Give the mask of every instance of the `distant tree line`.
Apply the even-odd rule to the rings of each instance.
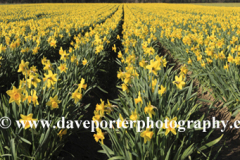
[[[159,2],[172,3],[212,3],[219,2],[223,3],[224,2],[239,2],[239,0],[0,0],[0,3],[155,3]]]

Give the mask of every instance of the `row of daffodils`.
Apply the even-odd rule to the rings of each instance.
[[[118,88],[120,89],[119,98],[112,101],[105,102],[101,99],[101,103],[97,104],[94,113],[93,120],[97,121],[101,124],[104,120],[108,121],[110,126],[107,128],[98,128],[94,137],[96,141],[100,143],[103,149],[101,152],[106,154],[111,159],[144,160],[155,160],[164,159],[169,160],[210,158],[212,151],[206,149],[214,145],[220,140],[222,136],[212,141],[208,139],[210,133],[205,135],[202,131],[204,115],[199,115],[197,111],[201,106],[196,103],[197,99],[197,93],[194,93],[193,85],[193,81],[187,81],[186,77],[188,70],[186,65],[182,65],[180,72],[173,70],[173,66],[167,62],[166,57],[160,56],[159,49],[156,45],[158,29],[155,25],[159,21],[151,21],[154,17],[151,13],[153,5],[149,5],[149,13],[145,6],[140,4],[141,8],[136,5],[124,5],[124,19],[122,40],[123,48],[117,51],[118,57],[117,62],[121,67],[116,75],[121,82]],[[198,120],[200,125],[199,129],[195,129],[194,124],[186,128],[188,124],[174,124],[181,120],[185,121],[190,120]],[[107,135],[111,141],[111,147],[106,146],[104,142]],[[111,120],[119,121],[115,123],[110,122]],[[155,123],[162,120],[162,127],[160,123]]]
[[[87,5],[77,5],[73,11],[72,5],[69,5],[56,8],[56,5],[44,5],[44,8],[52,10],[52,13],[48,16],[41,18],[24,20],[20,20],[11,22],[0,22],[0,34],[0,78],[0,90],[5,90],[10,87],[13,82],[20,77],[20,78],[24,78],[19,74],[17,72],[17,68],[23,59],[31,64],[40,68],[44,67],[39,60],[39,59],[44,56],[52,62],[56,59],[60,59],[60,55],[58,53],[61,47],[66,50],[71,46],[76,47],[78,46],[73,45],[74,41],[74,36],[82,35],[89,30],[89,28],[93,27],[98,24],[102,23],[114,13],[115,13],[117,9],[117,5],[94,5],[90,7]],[[34,5],[29,5],[29,12],[34,12]],[[80,10],[76,8],[82,8]],[[61,14],[59,13],[61,10]]]
[[[135,8],[138,13],[138,16],[143,16],[146,22],[149,22],[153,29],[156,28],[156,34],[154,34],[158,40],[165,48],[169,50],[173,57],[179,62],[186,65],[191,73],[190,78],[197,78],[199,82],[203,85],[205,90],[211,92],[215,99],[222,102],[228,107],[229,111],[233,113],[232,115],[236,116],[239,112],[240,85],[239,81],[240,49],[239,43],[240,23],[239,17],[240,13],[238,8],[226,7],[216,7],[206,6],[206,7],[194,5],[170,5],[165,4],[161,5],[139,5]]]
[[[64,117],[67,120],[79,120],[83,117],[88,105],[83,102],[84,98],[94,87],[98,87],[97,79],[96,75],[102,67],[104,58],[109,56],[109,52],[105,51],[111,44],[111,37],[116,37],[123,12],[122,6],[118,5],[105,4],[103,5],[79,5],[75,8],[87,7],[81,11],[76,9],[71,13],[72,5],[68,6],[68,12],[62,11],[58,18],[55,14],[52,18],[37,20],[9,22],[1,26],[13,32],[12,35],[4,29],[2,30],[1,53],[2,58],[6,60],[10,56],[20,59],[20,63],[16,70],[11,70],[20,74],[19,80],[14,79],[15,84],[6,91],[7,95],[1,96],[0,105],[0,117],[9,117],[12,121],[11,128],[0,130],[1,136],[0,155],[6,159],[55,159],[61,150],[69,136],[81,128],[69,129],[56,128],[56,123]],[[57,43],[62,38],[64,39],[73,36],[73,40],[69,46],[65,48]],[[30,126],[38,120],[47,120],[51,123],[49,128],[39,125],[41,124]],[[58,48],[57,56],[53,59],[48,58],[48,50],[52,48]],[[15,120],[22,122],[26,126],[19,128]],[[82,32],[83,26],[90,26],[88,30]],[[36,46],[41,52],[32,53]],[[30,24],[28,33],[23,30]],[[21,23],[21,25],[17,24],[8,26],[11,23]],[[17,45],[12,49],[12,43]],[[7,43],[6,37],[11,38]],[[66,9],[66,6],[62,6],[62,9]],[[39,61],[40,65],[34,65]],[[21,43],[17,44],[18,38]],[[6,65],[1,67],[6,69]],[[52,7],[47,5],[44,7]]]

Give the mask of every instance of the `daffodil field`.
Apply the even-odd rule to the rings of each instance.
[[[198,120],[201,125],[207,116],[199,111],[202,106],[198,96],[199,86],[193,85],[196,80],[204,90],[208,91],[214,98],[215,102],[208,106],[210,110],[216,101],[223,103],[222,107],[227,107],[233,117],[239,114],[240,106],[240,84],[239,77],[240,53],[239,39],[240,29],[239,9],[231,7],[218,7],[184,4],[168,4],[164,3],[148,4],[116,4],[112,3],[96,4],[44,4],[0,5],[0,117],[9,117],[12,121],[19,120],[26,123],[25,128],[19,128],[14,122],[9,129],[0,129],[0,156],[4,159],[56,159],[71,135],[82,129],[60,129],[52,126],[63,117],[73,120],[80,120],[84,118],[89,108],[94,107],[92,120],[100,122],[120,119],[120,129],[115,123],[109,128],[98,128],[92,138],[103,148],[99,152],[106,155],[110,159],[139,160],[153,160],[216,159],[222,148],[222,145],[218,145],[224,134],[212,138],[213,128],[203,134],[202,129],[195,129],[193,124],[183,132],[178,132],[179,126],[170,127],[170,122],[175,122],[181,120]],[[168,119],[168,123],[163,125],[168,127],[157,128],[152,125],[141,128],[134,123],[132,128],[125,125],[123,121],[142,121],[146,122],[148,118],[153,121]],[[42,120],[51,120],[52,127],[47,128],[30,126],[29,121]],[[87,97],[95,97],[99,103],[92,106],[91,102],[86,101]],[[111,141],[110,147],[104,143],[107,138]],[[168,51],[163,53],[162,46]]]

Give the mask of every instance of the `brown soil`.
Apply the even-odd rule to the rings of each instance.
[[[202,104],[201,112],[204,113],[208,113],[207,119],[211,121],[213,116],[217,119],[215,120],[221,120],[228,121],[226,129],[223,133],[221,130],[223,130],[223,126],[219,126],[222,128],[218,129],[215,129],[213,133],[211,134],[214,135],[210,138],[213,140],[219,137],[223,134],[225,134],[224,135],[218,144],[219,146],[223,146],[222,150],[218,156],[217,160],[235,160],[239,159],[240,155],[240,139],[239,135],[240,131],[238,129],[234,129],[233,124],[236,120],[240,120],[240,114],[237,114],[235,118],[232,117],[230,112],[229,112],[227,107],[223,107],[224,103],[220,101],[216,101],[213,97],[210,92],[203,92],[203,90],[201,86],[198,91],[198,98],[201,99],[210,101],[212,102],[204,102],[200,100],[199,103]],[[209,106],[215,102],[214,106],[215,108],[209,110]]]

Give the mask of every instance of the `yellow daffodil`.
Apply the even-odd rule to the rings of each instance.
[[[52,69],[52,65],[50,61],[51,60],[46,60],[46,62],[44,62],[44,66],[43,70],[52,70],[53,68]]]
[[[141,96],[140,90],[138,93],[138,97],[133,100],[135,100],[135,104],[138,104],[140,101],[142,105],[143,102]]]
[[[82,78],[80,84],[78,84],[78,89],[81,90],[82,88],[86,90],[87,86],[87,84],[85,84],[85,80],[86,79]]]
[[[62,136],[67,134],[67,129],[61,129],[57,135],[60,137],[60,142],[62,140]]]
[[[104,116],[105,107],[104,102],[102,99],[100,99],[101,103],[100,104],[96,104],[96,109],[95,110],[100,112],[100,115],[103,116]]]
[[[192,64],[192,60],[189,58],[188,60],[188,64]]]
[[[177,125],[177,124],[176,120],[177,122],[177,117],[175,117],[172,119],[171,120],[167,117],[166,116],[167,123],[163,123],[163,127],[161,128],[166,129],[165,135],[166,135],[171,131],[175,136],[176,134],[176,130],[174,129],[179,127],[179,125]]]
[[[52,39],[50,43],[50,46],[56,48],[57,44],[56,46],[57,41],[54,39]]]
[[[120,40],[120,36],[118,35],[117,34],[117,39]]]
[[[24,96],[22,94],[22,89],[17,89],[14,85],[12,90],[8,90],[6,93],[10,96],[9,103],[15,102],[17,105],[20,105],[20,103],[22,100]]]
[[[177,88],[179,88],[181,91],[182,87],[186,86],[185,85],[185,81],[184,83],[183,78],[181,74],[178,78],[178,76],[175,76],[175,81],[173,81],[173,84],[176,84]]]
[[[101,129],[97,128],[96,131],[97,129],[97,134],[95,134],[93,135],[96,142],[99,142],[97,141],[102,140],[100,141],[103,145],[104,144],[103,140],[105,139],[104,134],[103,134]]]
[[[154,134],[154,132],[149,130],[152,128],[150,127],[148,128],[139,135],[144,138],[144,143],[148,142],[146,141],[151,141],[152,138]]]
[[[185,64],[183,67],[181,67],[180,71],[182,72],[180,73],[187,74],[188,70]]]
[[[113,45],[112,49],[116,54],[116,45],[114,43],[114,47]]]
[[[162,85],[161,84],[161,88],[162,89],[158,90],[158,94],[160,94],[162,96],[166,91],[166,87],[165,87]]]
[[[128,94],[129,90],[127,85],[123,83],[122,86],[122,90],[127,92]]]
[[[84,66],[87,64],[87,61],[84,57],[84,61],[83,59],[82,63]]]
[[[144,68],[148,65],[147,64],[145,60],[146,59],[141,59],[143,60],[139,62],[139,66],[140,66]]]
[[[35,88],[37,88],[37,84],[41,82],[41,81],[42,80],[38,79],[38,74],[32,75],[32,73],[26,81],[27,81],[28,88],[31,88],[32,84]]]
[[[80,101],[78,100],[81,100],[82,98],[81,90],[79,93],[79,89],[76,89],[72,94],[72,99],[74,99],[74,101],[75,104]]]
[[[58,108],[59,108],[58,104],[61,103],[61,100],[58,100],[58,96],[57,94],[54,98],[50,97],[50,99],[46,104],[46,105],[51,107],[51,110]]]
[[[123,56],[120,50],[118,53],[118,58],[122,58]]]
[[[21,64],[19,66],[18,72],[22,72],[24,76],[25,75],[26,75],[28,68],[29,62],[25,62],[22,60],[21,59]]]
[[[33,121],[37,121],[37,119],[33,119],[32,116],[33,118],[33,114],[32,113],[27,115],[26,116],[22,114],[20,114],[21,119],[19,120],[22,124],[23,122],[25,126],[24,129],[28,129],[29,127],[34,128],[36,127],[33,122]],[[32,123],[32,127],[31,125]]]
[[[224,69],[228,71],[229,69],[229,64],[226,63],[225,67],[224,65]]]
[[[152,86],[152,91],[153,93],[157,84],[157,79],[152,80],[152,84],[151,82]],[[158,86],[159,86],[159,85],[158,84]]]
[[[61,65],[57,68],[60,70],[60,73],[64,72],[67,73],[67,68],[68,70],[67,65],[66,63],[63,64],[59,64]]]
[[[130,118],[132,121],[136,121],[138,118],[137,110],[135,109],[134,113],[132,110],[131,113]]]
[[[56,75],[57,77],[57,74],[53,74],[51,70],[48,70],[48,74],[46,74],[44,73],[45,78],[44,76],[43,81],[47,83],[48,84],[46,84],[49,89],[50,87],[55,85],[53,84],[55,84],[57,80]]]
[[[150,117],[151,119],[153,114],[154,116],[155,114],[155,113],[153,109],[154,109],[154,106],[151,105],[151,102],[148,102],[148,104],[144,109],[145,114],[148,114]]]
[[[93,121],[96,121],[101,122],[102,118],[101,120],[102,116],[100,115],[100,111],[98,111],[94,110],[94,116],[92,118]]]
[[[113,106],[109,101],[108,99],[107,102],[107,103],[104,107],[107,114],[110,114],[113,110]]]
[[[159,61],[150,60],[150,64],[145,67],[149,70],[149,73],[154,73],[152,74],[157,75],[157,71],[160,70],[161,70]]]
[[[234,59],[232,55],[230,54],[228,57],[228,62],[231,63],[232,63]]]

